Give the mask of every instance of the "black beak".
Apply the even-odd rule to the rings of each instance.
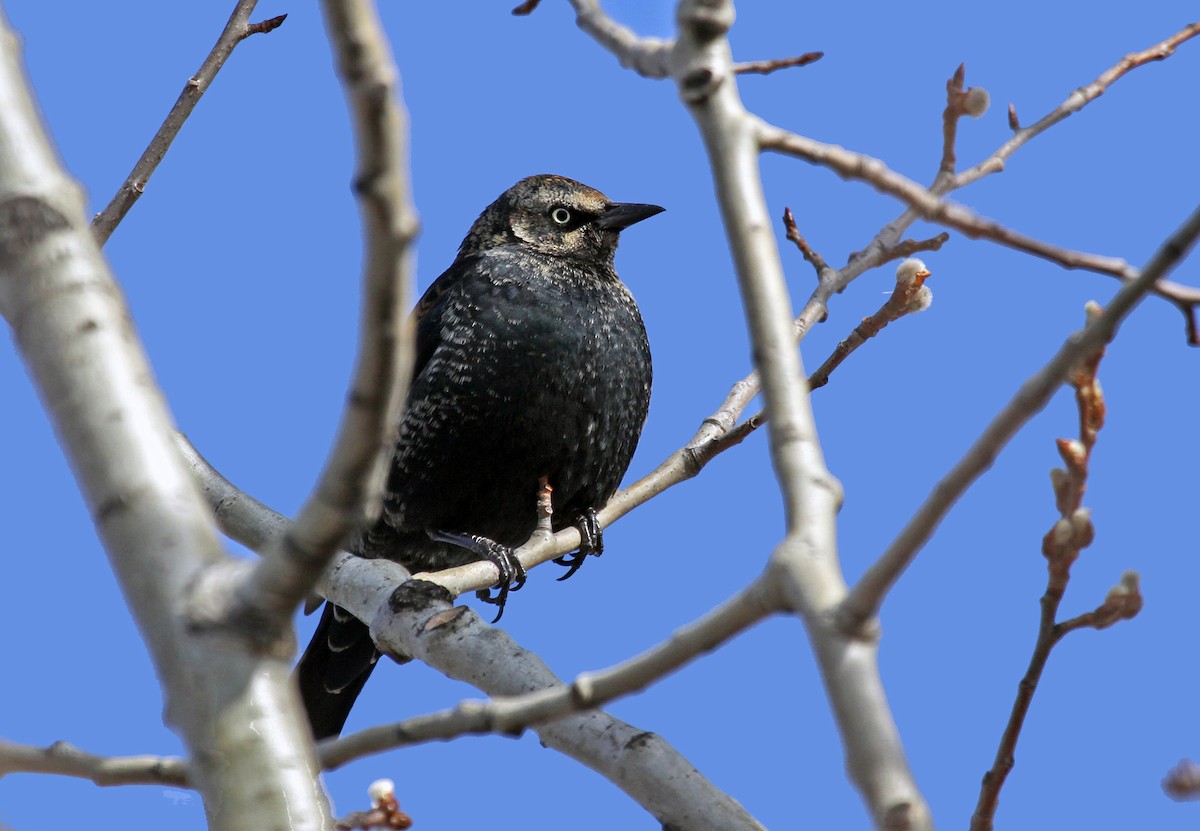
[[[613,203],[606,209],[596,221],[596,225],[602,229],[615,231],[619,231],[645,219],[664,211],[662,207],[654,205],[633,203]]]

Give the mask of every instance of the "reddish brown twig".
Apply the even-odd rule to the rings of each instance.
[[[947,103],[943,115],[943,150],[940,165],[932,189],[936,189],[941,182],[953,180],[956,164],[956,138],[958,121],[962,116],[967,115],[977,118],[985,113],[989,104],[989,95],[984,89],[972,87],[964,89],[965,71],[965,64],[960,64],[947,83]]]
[[[779,59],[734,63],[731,68],[735,74],[769,74],[782,69],[806,66],[824,57],[824,51],[812,51],[797,56]]]
[[[261,34],[270,32],[280,27],[286,19],[288,15],[284,14],[255,23],[248,24],[241,34],[239,39],[243,40],[248,37],[254,34]]]
[[[1022,680],[991,769],[984,775],[978,803],[970,825],[971,831],[991,831],[1001,789],[1015,764],[1015,748],[1040,678],[1053,648],[1069,632],[1082,628],[1105,628],[1121,620],[1134,617],[1142,607],[1137,574],[1129,570],[1094,611],[1057,623],[1057,613],[1070,578],[1070,569],[1082,550],[1092,543],[1094,532],[1089,510],[1083,507],[1091,453],[1105,418],[1105,403],[1095,374],[1105,349],[1101,348],[1086,359],[1069,375],[1069,382],[1075,389],[1080,422],[1078,440],[1058,439],[1057,446],[1065,467],[1053,469],[1051,478],[1060,517],[1044,538],[1042,549],[1048,563],[1047,587],[1040,601],[1041,611],[1038,635],[1028,668]],[[1089,319],[1099,315],[1100,307],[1089,303]]]
[[[831,270],[827,263],[821,255],[810,247],[806,240],[800,233],[790,208],[784,207],[783,220],[787,239],[794,243],[803,256],[815,269],[819,279],[826,272]]]
[[[810,390],[818,389],[828,383],[829,376],[850,354],[892,322],[902,317],[928,308],[932,298],[931,291],[923,284],[930,274],[921,261],[913,259],[904,261],[898,270],[896,287],[880,309],[857,325],[847,338],[841,341],[826,360],[808,379]]]
[[[526,0],[511,10],[513,16],[524,16],[530,14],[537,8],[540,3],[540,0]]]

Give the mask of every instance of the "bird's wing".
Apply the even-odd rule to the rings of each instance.
[[[457,258],[426,290],[412,312],[412,319],[416,327],[416,352],[413,377],[418,377],[425,368],[441,341],[441,316],[454,290],[461,286],[466,275],[470,273],[479,258],[476,254]]]

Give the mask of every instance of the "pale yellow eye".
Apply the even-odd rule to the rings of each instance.
[[[570,211],[564,207],[554,207],[550,212],[550,216],[553,221],[560,225],[566,225],[572,220],[572,215]]]

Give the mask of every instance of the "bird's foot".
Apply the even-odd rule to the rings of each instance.
[[[434,541],[452,544],[476,554],[482,559],[492,563],[499,570],[499,580],[492,588],[476,591],[476,597],[483,602],[498,606],[498,612],[492,623],[498,622],[503,614],[509,593],[520,589],[526,582],[526,570],[517,557],[513,549],[485,537],[468,534],[458,534],[432,530],[427,533]],[[496,594],[492,595],[492,589],[496,589]]]
[[[555,563],[568,569],[566,573],[557,579],[559,581],[566,580],[576,573],[589,555],[598,556],[602,555],[604,549],[603,542],[603,531],[598,519],[596,509],[587,509],[578,519],[575,526],[580,531],[581,543],[578,550],[555,559]]]

